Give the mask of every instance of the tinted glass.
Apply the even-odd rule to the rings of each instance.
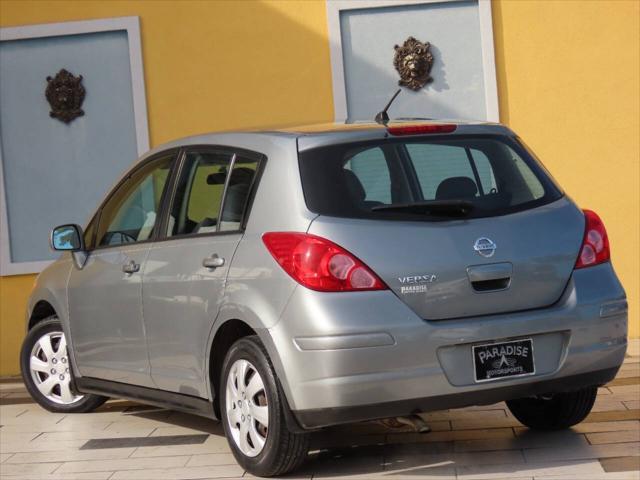
[[[235,160],[233,168],[227,189],[220,226],[220,231],[232,231],[239,230],[246,210],[250,192],[256,175],[258,164],[258,160],[243,157],[238,155]]]
[[[496,187],[495,177],[490,162],[485,154],[478,150],[470,149],[470,151],[473,161],[477,169],[478,176],[480,181],[480,185],[482,193],[495,191]]]
[[[300,153],[300,167],[306,204],[313,212],[326,215],[359,218],[402,219],[417,219],[434,220],[433,215],[384,210],[376,207],[395,204],[463,200],[472,203],[471,217],[483,217],[503,214],[537,206],[560,198],[561,194],[540,166],[516,140],[507,136],[485,135],[455,136],[388,140],[322,147]]]
[[[423,143],[421,144],[407,144],[406,148],[410,157],[423,193],[424,199],[435,199],[438,187],[447,179],[459,177],[474,179],[472,167],[467,156],[466,149],[455,146],[436,144]]]
[[[152,234],[158,218],[163,191],[166,185],[174,155],[169,155],[150,162],[143,167],[135,171],[110,197],[102,209],[97,234],[96,246],[115,245],[148,240]]]
[[[225,182],[230,165],[232,154],[228,153],[200,152],[189,152],[186,157],[185,165],[177,186],[176,193],[169,217],[168,236],[211,233],[218,230],[218,221]]]
[[[358,181],[363,187],[365,196],[364,200],[387,203],[391,202],[391,183],[389,169],[384,154],[380,148],[373,147],[356,154],[346,162],[344,168],[351,171],[357,177]]]

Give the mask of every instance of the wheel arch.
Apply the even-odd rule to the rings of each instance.
[[[220,418],[219,398],[220,382],[222,367],[226,354],[231,346],[238,340],[244,337],[257,334],[255,330],[245,322],[239,319],[229,319],[222,323],[216,331],[211,344],[208,357],[209,367],[208,369],[211,392],[216,416]]]
[[[222,368],[226,354],[233,343],[246,336],[256,335],[265,347],[277,376],[277,383],[282,395],[285,406],[285,419],[291,431],[301,433],[305,431],[296,420],[290,410],[290,391],[283,366],[274,343],[269,332],[266,328],[255,328],[247,322],[234,318],[223,321],[215,332],[210,348],[208,357],[208,375],[214,412],[217,418],[222,419],[219,402],[220,397],[219,393]]]
[[[218,405],[219,396],[220,378],[225,356],[232,344],[241,338],[251,335],[257,335],[267,350],[269,357],[278,377],[279,383],[288,402],[290,398],[289,384],[286,380],[286,374],[274,343],[268,330],[262,326],[237,315],[217,321],[211,336],[208,354],[206,357],[208,362],[207,369],[210,388],[210,394],[213,401],[216,416],[220,419],[219,403]]]
[[[27,330],[30,330],[36,325],[47,318],[57,315],[57,312],[54,307],[49,301],[45,300],[40,300],[35,303],[32,309],[27,323]]]
[[[66,324],[68,319],[67,298],[67,281],[72,268],[72,261],[67,261],[57,260],[41,272],[38,276],[28,300],[24,319],[25,330],[27,331],[49,316],[56,315],[62,324],[66,335],[69,335]]]
[[[69,316],[67,305],[67,290],[66,285],[69,273],[72,267],[70,262],[55,262],[39,275],[27,303],[25,311],[24,324],[25,335],[38,324],[54,314],[61,324],[67,340],[69,359],[76,377],[80,377],[75,360],[75,352],[73,339],[70,331]]]
[[[68,311],[66,307],[66,291],[62,292],[53,291],[45,287],[41,287],[35,289],[29,298],[25,314],[25,330],[29,331],[36,325],[50,316],[54,315],[58,317],[65,330],[65,335],[69,333],[66,329]]]

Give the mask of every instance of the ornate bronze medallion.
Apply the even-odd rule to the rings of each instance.
[[[45,92],[45,96],[51,107],[50,116],[58,119],[68,124],[79,116],[83,116],[84,112],[81,108],[85,95],[85,90],[82,84],[82,74],[77,77],[65,69],[61,69],[53,78],[49,76],[46,79],[48,83]]]
[[[395,45],[394,65],[400,76],[399,85],[407,87],[415,91],[419,90],[434,79],[430,78],[430,73],[433,63],[433,56],[430,51],[430,42],[423,43],[417,40],[413,37],[409,37],[402,46]]]

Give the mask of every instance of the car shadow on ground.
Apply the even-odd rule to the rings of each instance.
[[[407,478],[452,478],[465,473],[482,475],[486,478],[509,476],[534,476],[541,468],[551,472],[557,469],[559,474],[566,474],[567,469],[588,473],[601,469],[596,458],[546,461],[542,455],[538,461],[525,458],[524,448],[550,449],[555,446],[559,448],[586,449],[590,447],[583,434],[573,430],[554,432],[538,432],[518,427],[517,435],[498,438],[495,433],[504,430],[515,432],[514,428],[487,428],[487,437],[464,440],[440,441],[444,434],[456,432],[451,430],[420,434],[415,432],[409,427],[391,428],[383,423],[374,421],[333,427],[311,433],[310,452],[306,461],[299,470],[282,478],[352,477],[356,478],[387,477],[396,479]],[[116,401],[101,407],[106,411],[121,410],[123,414],[163,422],[168,426],[189,429],[192,433],[204,433],[224,438],[221,422],[189,414],[140,405],[132,402]]]
[[[410,427],[390,428],[388,424],[374,421],[338,426],[312,433],[308,458],[301,468],[286,478],[315,478],[328,477],[413,479],[418,477],[443,479],[469,476],[475,478],[521,477],[530,479],[534,477],[556,475],[560,478],[595,478],[607,472],[618,472],[624,478],[632,478],[640,469],[640,457],[637,452],[639,412],[636,407],[639,378],[637,363],[624,366],[620,377],[603,390],[597,401],[595,410],[585,422],[569,430],[553,432],[535,432],[522,427],[508,412],[504,404],[428,413],[422,416],[434,431],[424,434],[414,433]],[[202,449],[201,453],[229,453],[221,423],[211,419],[123,400],[111,400],[91,414],[78,415],[79,425],[91,423],[95,415],[124,425],[140,423],[136,419],[148,421],[163,433],[147,431],[144,436],[161,436],[166,434],[175,436],[206,435],[212,446]],[[34,404],[19,379],[1,381],[0,404],[11,405]],[[129,436],[138,437],[141,431],[134,428]],[[220,461],[233,463],[233,458],[228,456]],[[126,427],[120,434],[127,433]]]

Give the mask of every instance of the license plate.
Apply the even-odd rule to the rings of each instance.
[[[476,382],[482,382],[494,380],[507,377],[515,377],[531,375],[535,374],[535,365],[534,361],[532,339],[522,339],[508,342],[472,346],[472,350],[474,365]]]

